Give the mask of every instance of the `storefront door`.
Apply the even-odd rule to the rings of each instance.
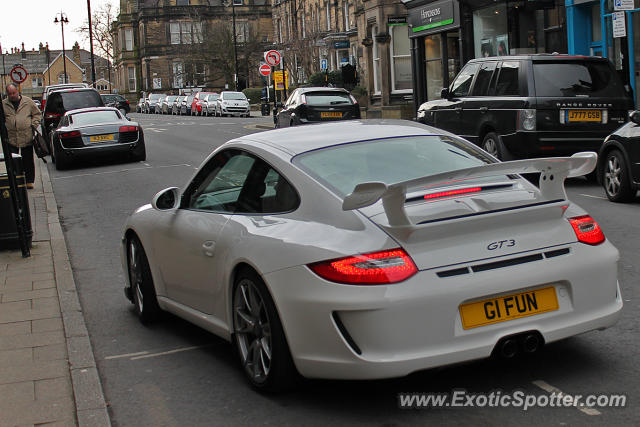
[[[459,35],[458,30],[444,33],[438,33],[424,37],[425,59],[426,83],[427,100],[440,99],[441,88],[448,87],[460,70]]]

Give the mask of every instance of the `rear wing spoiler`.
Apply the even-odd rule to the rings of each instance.
[[[565,178],[586,175],[594,170],[597,162],[597,154],[593,152],[581,152],[568,157],[540,158],[502,162],[446,172],[387,185],[381,182],[368,182],[357,184],[352,193],[346,196],[341,207],[345,211],[363,208],[371,205],[382,199],[384,209],[390,226],[399,227],[412,225],[405,211],[406,194],[408,189],[428,186],[473,178],[478,178],[501,175],[532,173],[540,172],[539,187],[543,201],[566,200],[567,196],[564,187]]]

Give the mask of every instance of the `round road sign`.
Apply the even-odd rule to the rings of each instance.
[[[281,55],[279,51],[275,50],[270,50],[266,52],[265,53],[265,60],[269,66],[276,66],[280,63],[281,59]]]
[[[259,71],[261,75],[265,76],[269,76],[269,75],[271,72],[271,68],[270,66],[266,64],[262,64],[259,68]]]
[[[17,84],[23,83],[26,79],[28,74],[25,68],[21,66],[17,65],[11,69],[10,74],[11,79]]]

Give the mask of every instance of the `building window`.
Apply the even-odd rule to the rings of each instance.
[[[135,92],[136,90],[136,82],[135,67],[127,67],[128,77],[128,88],[129,92]]]
[[[345,1],[344,4],[344,25],[345,31],[349,31],[350,30],[349,17],[349,6],[347,1]]]
[[[378,27],[374,26],[372,30],[373,38],[373,52],[374,84],[374,95],[380,95],[381,91],[380,87],[381,85],[382,77],[380,57],[380,49],[377,41],[375,36],[378,32]]]
[[[184,87],[183,82],[183,63],[181,62],[173,62],[172,67],[173,65],[173,87],[176,88],[182,88]]]
[[[172,22],[171,24],[170,22],[170,32],[171,44],[180,44],[180,23],[176,22]]]
[[[202,30],[202,26],[201,22],[192,22],[192,27],[193,43],[202,43],[203,41]]]
[[[189,6],[190,4],[190,0],[177,0],[176,4],[179,6]]]
[[[301,17],[301,32],[303,40],[305,37],[306,39],[306,16],[303,12],[303,14]]]
[[[233,0],[233,5],[236,6],[242,6],[243,4],[243,0]]]
[[[391,38],[391,54],[392,62],[391,66],[392,80],[392,91],[410,91],[412,87],[411,58],[410,52],[408,26],[406,25],[390,26]]]
[[[282,35],[282,24],[281,19],[278,19],[277,23],[278,41],[280,43],[282,43],[283,38]]]
[[[65,75],[66,74],[62,73],[58,75],[58,83],[61,84],[69,82],[69,77],[70,76],[66,75],[66,79],[65,80]]]
[[[501,55],[508,55],[508,35],[506,11],[507,13],[506,3],[496,3],[496,4],[473,12],[473,21],[475,57],[485,57]]]
[[[239,43],[245,43],[249,41],[249,36],[250,32],[249,23],[247,22],[237,22],[236,25],[236,41]]]
[[[43,81],[42,77],[34,77],[36,78],[32,78],[32,86],[33,88],[42,87],[43,85]]]
[[[125,42],[125,50],[130,51],[134,50],[133,49],[133,30],[132,28],[128,28],[124,30]]]
[[[327,0],[326,5],[326,16],[327,28],[326,26],[327,31],[331,30],[331,23],[330,4],[330,0]]]
[[[180,23],[181,35],[181,43],[184,44],[192,44],[192,27],[191,22],[182,22]]]

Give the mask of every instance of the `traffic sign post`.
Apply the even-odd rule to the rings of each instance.
[[[13,81],[14,83],[19,84],[23,83],[27,78],[28,74],[26,70],[23,66],[19,65],[15,65],[11,70],[10,73],[10,77]]]

